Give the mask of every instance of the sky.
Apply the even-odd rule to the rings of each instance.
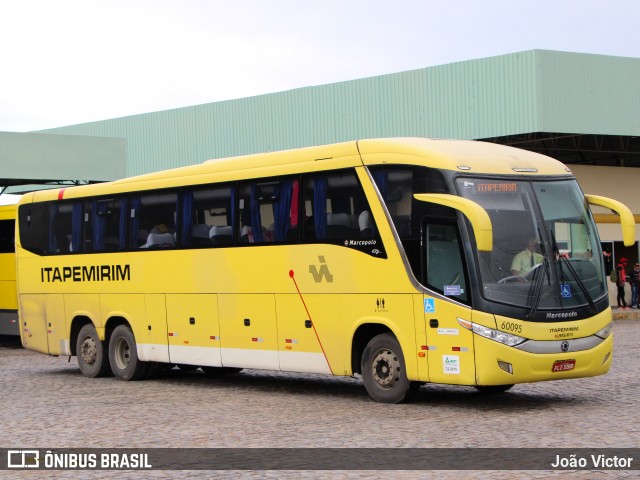
[[[542,49],[640,58],[640,0],[157,0],[0,0],[0,132],[25,132],[258,95],[536,49]]]

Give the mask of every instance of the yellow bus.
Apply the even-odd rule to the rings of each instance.
[[[4,335],[19,336],[19,329],[16,284],[16,269],[14,239],[15,233],[15,220],[17,208],[17,196],[11,203],[0,205],[0,335]]]
[[[556,160],[530,152],[483,142],[397,138],[368,140],[218,160],[102,184],[28,193],[21,198],[18,211],[17,261],[21,335],[24,347],[52,355],[76,356],[81,372],[90,378],[113,373],[120,380],[142,379],[156,363],[197,367],[211,375],[229,374],[245,368],[360,376],[371,398],[393,404],[408,399],[424,382],[474,386],[483,391],[503,391],[518,383],[592,376],[607,373],[612,361],[612,320],[599,238],[588,204],[603,205],[620,213],[625,243],[634,243],[635,225],[630,210],[615,200],[583,194],[569,169]],[[515,257],[531,243],[535,251],[528,272],[515,272]]]

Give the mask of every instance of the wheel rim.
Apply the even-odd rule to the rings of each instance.
[[[83,339],[81,347],[81,352],[80,352],[83,363],[87,365],[94,365],[96,361],[97,357],[97,346],[95,340],[91,337],[87,337]]]
[[[127,341],[123,338],[117,338],[114,347],[114,357],[117,367],[122,370],[126,369],[129,363],[130,359],[130,347]]]
[[[401,364],[399,358],[390,350],[385,349],[378,351],[373,360],[372,367],[373,379],[379,386],[385,389],[391,389],[400,381]]]

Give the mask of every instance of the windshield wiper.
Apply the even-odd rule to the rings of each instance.
[[[527,315],[528,319],[534,316],[538,309],[543,290],[545,273],[549,276],[549,259],[545,256],[541,265],[536,268],[536,272],[534,274],[534,278],[530,290],[531,308]]]
[[[560,274],[564,281],[564,270],[561,266],[565,265],[578,286],[583,295],[587,301],[592,311],[596,312],[596,307],[586,287],[577,273],[571,264],[570,260],[560,254],[556,241],[554,233],[550,231],[552,242],[552,247],[555,258],[559,260],[560,266]]]
[[[562,265],[566,265],[568,271],[570,272],[581,291],[588,303],[593,312],[596,312],[596,307],[586,287],[577,273],[571,264],[570,260],[564,257],[560,257],[561,269],[561,273],[563,272]]]

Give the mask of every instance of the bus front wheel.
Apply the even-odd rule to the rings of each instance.
[[[402,350],[398,341],[394,335],[387,333],[377,335],[371,339],[365,348],[362,356],[361,367],[363,382],[368,393],[374,400],[384,403],[400,403],[409,399],[417,390],[419,383],[409,381],[406,375],[406,367]]]
[[[100,339],[94,326],[90,323],[83,326],[80,330],[77,338],[76,347],[76,354],[79,367],[83,375],[90,378],[94,378],[104,376],[109,373],[109,365],[108,352],[104,344]]]
[[[120,325],[116,327],[111,335],[109,343],[109,362],[114,375],[117,379],[124,380],[138,380],[144,378],[148,370],[149,366],[148,362],[140,361],[137,354],[137,349],[135,339],[133,333],[129,327],[125,325]]]

